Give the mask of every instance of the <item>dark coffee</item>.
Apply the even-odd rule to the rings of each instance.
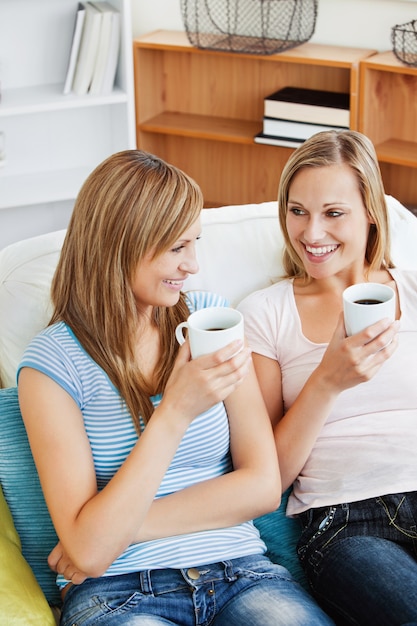
[[[364,305],[368,305],[381,304],[383,301],[375,299],[370,299],[364,298],[366,299],[359,299],[354,301],[354,303]]]
[[[207,331],[217,331],[224,330],[224,328],[219,328],[214,327],[205,329]]]

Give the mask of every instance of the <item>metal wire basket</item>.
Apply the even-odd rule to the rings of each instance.
[[[407,65],[417,67],[417,19],[401,25],[397,25],[392,28],[391,39],[395,56],[402,62]]]
[[[274,54],[297,46],[309,40],[314,33],[317,15],[318,0],[181,0],[182,16],[187,36],[191,44],[198,48],[264,55]]]

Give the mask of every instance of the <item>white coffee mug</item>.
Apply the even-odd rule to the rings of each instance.
[[[179,324],[176,329],[176,337],[179,343],[183,344],[185,340],[183,329],[188,329],[188,335],[192,358],[194,358],[214,352],[223,347],[238,339],[244,340],[244,326],[243,317],[241,313],[235,309],[228,307],[208,307],[194,312],[189,316],[187,320]]]
[[[359,283],[351,286],[344,290],[343,295],[343,304],[345,327],[348,336],[355,334],[374,323],[384,318],[388,318],[393,321],[395,320],[396,306],[395,291],[387,285],[369,282],[367,283]]]

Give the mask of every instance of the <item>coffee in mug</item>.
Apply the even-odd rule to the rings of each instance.
[[[188,317],[187,321],[180,323],[177,327],[175,332],[177,340],[181,344],[185,342],[184,329],[187,330],[190,346],[192,358],[196,358],[200,356],[214,352],[223,347],[238,339],[244,340],[244,325],[242,313],[230,307],[208,307],[194,312]]]
[[[382,284],[369,282],[352,285],[343,291],[343,304],[345,327],[348,336],[355,334],[374,323],[384,318],[388,318],[393,321],[395,320],[396,306],[395,292],[390,286]]]

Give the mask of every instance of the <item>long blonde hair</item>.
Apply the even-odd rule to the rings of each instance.
[[[279,219],[285,242],[283,265],[287,277],[299,277],[309,281],[302,261],[290,241],[286,225],[289,189],[294,176],[301,170],[308,167],[321,167],[343,163],[347,164],[355,174],[364,205],[371,222],[366,249],[366,259],[369,264],[369,270],[394,267],[390,255],[390,234],[388,212],[383,184],[376,153],[372,142],[364,135],[356,131],[332,131],[319,132],[306,141],[291,155],[282,172],[278,191]]]
[[[174,331],[176,325],[187,317],[189,313],[183,293],[175,307],[154,307],[153,320],[159,330],[162,357],[159,361],[151,383],[146,381],[136,362],[134,350],[134,342],[138,327],[138,313],[132,287],[132,282],[137,266],[147,253],[154,251],[156,256],[168,250],[199,216],[203,205],[202,193],[197,184],[182,171],[153,155],[137,150],[126,150],[110,156],[89,175],[78,194],[52,284],[52,298],[54,309],[50,324],[61,320],[69,325],[88,354],[107,374],[120,393],[130,412],[139,434],[139,416],[148,422],[153,410],[149,396],[162,391],[171,372],[178,349]]]

